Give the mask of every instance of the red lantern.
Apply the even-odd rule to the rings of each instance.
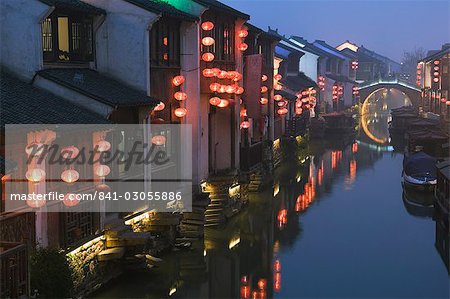
[[[244,38],[248,36],[248,31],[245,29],[241,29],[240,31],[239,29],[238,35],[240,38]]]
[[[64,205],[68,207],[72,207],[78,205],[81,199],[77,198],[77,195],[73,193],[68,193],[64,196],[63,203]]]
[[[216,91],[219,93],[225,93],[226,91],[226,86],[224,85],[220,85],[219,89]]]
[[[283,108],[278,109],[277,113],[280,115],[284,115],[288,113],[288,109],[283,107]]]
[[[78,181],[79,177],[79,173],[75,170],[74,169],[71,169],[63,171],[61,175],[61,179],[65,182],[71,184],[77,181]]]
[[[180,118],[184,117],[187,113],[187,109],[185,108],[176,108],[174,112],[175,116],[176,116]]]
[[[226,93],[231,94],[235,92],[236,90],[235,86],[231,85],[227,85],[226,88]]]
[[[172,81],[175,86],[179,86],[184,83],[185,79],[184,76],[178,75],[180,76],[175,76]]]
[[[202,56],[202,60],[206,62],[210,62],[214,60],[215,56],[214,58],[214,54],[210,53],[204,53]]]
[[[274,100],[277,101],[281,101],[282,100],[282,96],[278,94],[274,95]]]
[[[161,102],[155,106],[154,111],[161,111],[165,108],[165,104],[162,102]]]
[[[449,106],[450,106],[450,101],[446,101],[446,105]]]
[[[261,86],[261,93],[266,93],[268,91],[268,87],[266,86]]]
[[[206,31],[212,30],[214,27],[214,23],[209,21],[205,21],[207,22],[203,22],[201,25],[202,29]]]
[[[211,78],[209,77],[214,77],[215,75],[213,70],[211,69],[207,69],[209,68],[205,69],[204,69],[202,73],[204,77]]]
[[[211,37],[204,37],[202,40],[202,44],[205,46],[210,46],[214,44],[215,40]]]
[[[266,105],[268,103],[268,99],[264,97],[263,96],[260,100],[260,102],[262,105]]]
[[[228,75],[228,72],[223,70],[222,72],[221,70],[217,76],[219,79],[226,79]]]
[[[296,113],[297,115],[301,115],[303,111],[302,108],[296,108]]]
[[[68,147],[64,147],[61,151],[61,157],[63,157],[65,159],[73,159],[77,157],[79,153],[79,149],[74,146],[66,146]]]
[[[439,81],[439,78],[435,78],[432,80],[436,83],[440,82]]]
[[[110,174],[110,168],[106,165],[98,165],[95,169],[95,173],[98,177],[103,178]]]
[[[248,129],[250,126],[250,122],[248,121],[243,121],[240,126],[242,130],[243,129]]]
[[[210,97],[209,103],[214,106],[218,106],[221,102],[221,99],[218,97],[212,97],[211,99]]]
[[[45,178],[46,174],[44,170],[37,168],[33,169],[31,169],[27,171],[25,175],[28,181],[29,181],[32,183],[37,184],[43,180]]]
[[[274,77],[274,79],[278,81],[282,79],[282,75],[280,74],[276,74]]]
[[[221,72],[222,71],[218,68],[213,68],[212,71],[214,75],[215,76],[219,76],[219,75]]]
[[[236,93],[238,95],[240,95],[244,93],[244,88],[239,86],[236,90],[235,94]]]
[[[446,98],[441,98],[440,102],[441,101],[443,103],[447,102],[446,101]]]
[[[104,152],[108,151],[111,147],[111,143],[105,140],[99,140],[101,141],[97,142],[96,147],[98,152]],[[164,106],[163,105],[163,110],[164,108]],[[163,103],[161,102],[159,103],[162,103],[164,105]],[[156,108],[155,109],[156,111]]]
[[[217,105],[219,108],[224,108],[228,106],[229,105],[229,101],[225,99],[221,99],[220,103]]]
[[[258,283],[258,287],[260,290],[264,290],[266,287],[267,283],[266,279],[259,279]]]
[[[156,135],[152,137],[151,140],[152,143],[158,146],[164,145],[166,142],[166,137],[162,135]]]
[[[243,108],[242,108],[240,112],[240,116],[242,117],[246,117],[247,115],[247,109]]]
[[[222,84],[216,83],[211,83],[209,87],[212,92],[217,92],[219,89],[221,85]]]
[[[263,82],[267,81],[268,77],[268,76],[263,74],[262,76],[262,80]]]
[[[274,89],[279,91],[280,89],[281,91],[282,87],[280,84],[275,84],[274,87]]]
[[[435,60],[434,63],[435,65],[439,65],[440,63],[440,61],[439,60]]]
[[[184,92],[179,91],[174,94],[174,98],[179,101],[183,101],[187,99],[187,94]]]
[[[278,103],[277,101],[277,106],[282,107],[286,105],[286,101],[279,101]]]
[[[242,51],[246,51],[248,49],[248,45],[245,43],[241,43],[239,46],[239,50]]]

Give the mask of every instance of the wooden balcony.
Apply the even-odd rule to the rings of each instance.
[[[1,275],[0,296],[2,298],[10,298],[29,297],[29,275],[28,252],[27,245],[15,242],[10,242],[0,241],[0,271]]]

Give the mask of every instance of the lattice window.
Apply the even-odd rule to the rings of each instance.
[[[50,52],[53,50],[52,33],[52,23],[50,18],[48,18],[43,22],[42,27],[42,37],[43,51],[46,52]]]
[[[86,237],[95,234],[94,221],[94,213],[84,212],[69,212],[67,213],[63,213],[64,229],[63,233],[65,246],[69,246]]]

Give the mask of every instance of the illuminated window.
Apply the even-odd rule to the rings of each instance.
[[[158,67],[180,67],[180,25],[179,21],[163,18],[153,25],[150,33],[151,51],[151,65]]]

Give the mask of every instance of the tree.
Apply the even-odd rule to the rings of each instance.
[[[38,248],[31,256],[31,291],[38,290],[39,297],[50,298],[67,298],[71,297],[73,289],[72,273],[64,253],[56,249],[50,248]]]
[[[409,52],[405,51],[403,55],[402,62],[401,72],[406,78],[409,82],[413,83],[416,81],[416,77],[417,65],[418,61],[426,57],[426,53],[424,49],[422,48],[414,48],[413,50]]]

